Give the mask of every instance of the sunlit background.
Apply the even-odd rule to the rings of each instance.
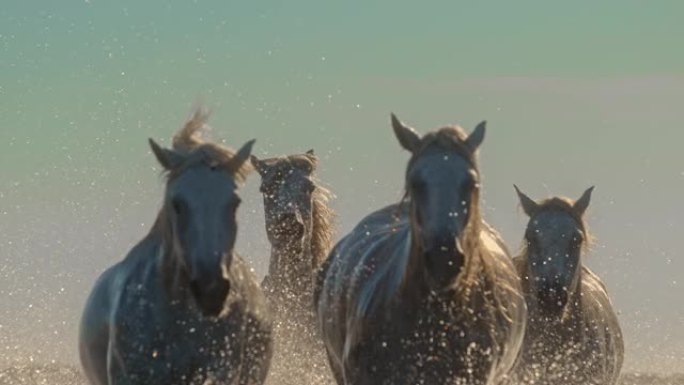
[[[213,137],[235,147],[256,137],[255,154],[266,157],[315,149],[321,158],[320,179],[334,191],[340,236],[368,212],[400,198],[407,155],[396,142],[389,125],[390,111],[423,132],[450,123],[459,123],[468,130],[481,120],[488,120],[487,136],[480,153],[486,219],[501,231],[512,250],[519,247],[526,220],[517,205],[513,182],[535,199],[560,194],[576,198],[590,185],[596,185],[588,220],[597,241],[585,262],[603,278],[618,310],[627,343],[626,371],[684,371],[684,200],[684,53],[682,49],[684,2],[619,0],[562,2],[532,1],[363,1],[354,2],[288,1],[44,1],[3,0],[0,6],[0,367],[26,361],[77,363],[77,329],[83,303],[98,274],[122,257],[148,231],[160,203],[164,180],[146,144],[149,136],[167,144],[197,102],[212,107]],[[254,173],[242,191],[239,249],[262,275],[269,254],[257,177]]]

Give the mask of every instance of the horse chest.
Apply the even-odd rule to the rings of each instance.
[[[352,358],[355,366],[363,368],[363,376],[377,379],[378,383],[412,383],[425,384],[440,383],[451,384],[466,380],[470,383],[476,383],[483,378],[487,378],[493,365],[493,347],[495,343],[492,335],[485,325],[472,316],[473,323],[446,306],[432,304],[419,308],[410,310],[397,308],[385,315],[385,320],[376,320],[367,334],[368,338],[359,345]],[[375,364],[367,365],[370,361]]]
[[[527,382],[533,381],[542,384],[550,384],[561,383],[583,385],[589,383],[601,373],[603,355],[600,348],[602,339],[597,333],[598,329],[591,324],[580,318],[574,318],[566,323],[544,321],[534,316],[528,328],[523,349],[523,363],[520,367],[522,381]]]
[[[113,344],[111,344],[112,356],[116,358],[114,362],[115,372],[120,372],[127,378],[133,378],[148,384],[160,384],[193,383],[214,373],[219,373],[222,378],[234,376],[233,363],[238,360],[240,347],[237,336],[232,336],[229,331],[237,329],[233,317],[217,321],[203,319],[179,306],[155,306],[152,301],[138,298],[122,302],[115,321],[115,329]]]

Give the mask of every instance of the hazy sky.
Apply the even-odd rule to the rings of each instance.
[[[684,235],[684,163],[682,123],[684,119],[684,51],[682,47],[684,2],[619,0],[560,2],[537,1],[423,2],[389,0],[328,3],[317,1],[144,1],[40,1],[4,0],[0,9],[0,367],[16,359],[76,361],[76,329],[85,298],[99,272],[117,261],[146,233],[159,207],[163,183],[146,143],[149,136],[166,144],[198,100],[213,108],[213,136],[235,147],[256,137],[255,154],[263,156],[315,150],[322,158],[320,177],[336,194],[340,236],[368,212],[400,197],[407,154],[400,149],[389,126],[390,111],[423,132],[448,123],[459,123],[468,130],[486,118],[489,130],[480,154],[487,220],[500,230],[513,250],[519,247],[526,220],[517,208],[513,182],[535,199],[558,193],[576,198],[590,185],[596,185],[589,215],[590,226],[598,240],[586,262],[604,279],[619,311],[627,343],[627,369],[684,370],[684,264],[680,238]],[[256,173],[242,192],[245,203],[240,212],[240,249],[262,273],[268,253]]]

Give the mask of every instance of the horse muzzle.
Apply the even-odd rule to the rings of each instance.
[[[451,283],[460,273],[463,267],[465,259],[459,241],[452,238],[444,242],[430,242],[424,250],[425,266],[427,273],[435,285],[439,287],[443,287]]]
[[[538,299],[540,306],[548,312],[553,313],[557,313],[563,310],[568,301],[568,293],[566,289],[560,285],[548,283],[544,283],[540,285],[538,292]]]
[[[271,238],[276,242],[281,242],[294,239],[300,239],[304,234],[304,223],[301,215],[298,213],[291,212],[293,213],[283,213],[275,215],[275,223],[272,228]]]
[[[230,282],[226,279],[222,277],[220,279],[216,279],[208,282],[198,279],[190,281],[190,290],[200,310],[204,316],[211,317],[218,317],[224,308],[226,299],[230,290]]]

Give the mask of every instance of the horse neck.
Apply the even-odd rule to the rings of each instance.
[[[163,211],[161,211],[156,220],[150,232],[143,242],[149,243],[151,249],[155,253],[154,258],[162,289],[168,297],[175,302],[183,302],[188,297],[187,284],[187,279],[182,269],[179,258],[175,253],[174,241]]]
[[[273,285],[272,290],[281,293],[285,292],[298,297],[312,292],[314,264],[311,249],[311,232],[307,230],[307,234],[300,240],[297,239],[286,242],[280,245],[272,245],[270,262],[269,267],[269,275]]]

